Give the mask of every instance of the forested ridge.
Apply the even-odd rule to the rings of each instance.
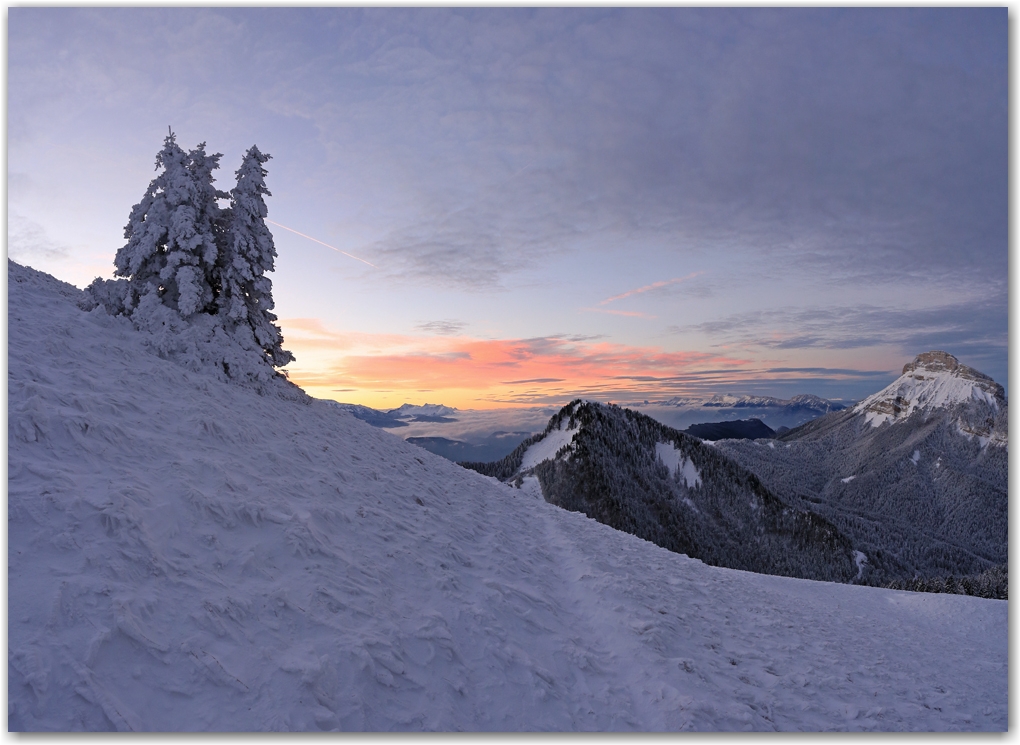
[[[917,412],[894,424],[873,427],[851,410],[836,412],[790,431],[773,443],[730,440],[720,442],[717,447],[750,469],[773,491],[792,504],[818,512],[832,522],[868,556],[867,583],[882,585],[901,580],[922,587],[925,579],[935,583],[950,577],[976,576],[1006,563],[1008,544],[1008,461],[1006,448],[962,433],[958,420],[975,419],[975,404],[967,402],[941,410]],[[1003,429],[1007,412],[1001,410],[989,424]]]
[[[753,473],[694,438],[629,409],[577,400],[566,406],[551,419],[545,431],[524,442],[506,458],[491,464],[461,464],[488,475],[520,484],[525,474],[519,473],[526,451],[554,430],[579,428],[570,443],[529,471],[538,478],[545,501],[584,514],[603,523],[713,565],[763,573],[847,582],[859,574],[850,542],[832,523],[808,510],[792,508],[768,489]],[[656,450],[656,445],[670,445],[700,478],[693,484],[663,463]]]

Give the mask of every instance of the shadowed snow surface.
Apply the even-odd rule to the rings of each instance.
[[[154,357],[126,321],[75,307],[76,290],[32,270],[9,264],[9,726],[10,730],[369,730],[1006,729],[1007,603],[962,596],[918,594],[757,575],[703,565],[534,498],[422,450],[319,401],[310,405],[258,395]]]

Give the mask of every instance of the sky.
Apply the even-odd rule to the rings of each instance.
[[[314,396],[385,408],[429,402],[474,409],[561,404],[578,397],[622,403],[732,393],[860,399],[886,385],[915,354],[941,348],[1007,386],[1008,242],[1007,9],[467,8],[12,8],[8,8],[8,256],[83,288],[96,276],[110,278],[130,209],[144,194],[169,126],[182,147],[223,153],[216,185],[229,191],[244,151],[253,144],[269,154],[267,203],[278,255],[272,282],[286,347],[296,355],[287,375]]]

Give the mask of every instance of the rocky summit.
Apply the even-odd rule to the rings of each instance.
[[[1005,417],[1006,401],[1003,387],[986,375],[961,363],[951,354],[937,350],[920,354],[904,366],[902,375],[890,385],[859,403],[852,411],[856,414],[863,414],[872,427],[899,422],[918,411],[927,414],[953,409],[960,432],[970,437],[978,436],[984,444],[1006,445]]]

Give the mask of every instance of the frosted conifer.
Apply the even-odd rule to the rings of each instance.
[[[266,171],[262,165],[272,156],[261,153],[254,144],[244,156],[240,169],[236,172],[237,184],[230,192],[231,206],[226,232],[225,249],[221,258],[221,292],[218,303],[221,315],[226,317],[228,326],[243,345],[253,343],[263,351],[273,366],[282,366],[294,360],[293,355],[282,348],[283,338],[273,313],[272,283],[265,273],[273,270],[276,253],[273,237],[265,222],[268,211],[263,196],[272,196],[265,184]]]
[[[188,155],[176,143],[173,132],[164,139],[164,147],[157,156],[156,167],[164,169],[150,184],[143,198],[132,210],[125,231],[126,245],[119,249],[115,258],[116,276],[129,278],[131,289],[124,307],[130,312],[143,294],[155,293],[164,305],[176,311],[185,319],[213,307],[214,291],[211,281],[218,251],[216,238],[217,224],[222,217],[215,199],[222,194],[212,187],[212,171],[218,167],[219,154],[210,156],[204,153],[204,143]]]
[[[229,194],[215,189],[213,173],[219,166],[221,154],[206,154],[204,142],[186,154],[177,144],[171,130],[155,160],[158,174],[150,183],[141,201],[133,207],[125,231],[126,244],[115,254],[115,280],[96,279],[88,288],[86,306],[102,306],[108,314],[128,316],[135,328],[147,335],[147,344],[161,357],[172,359],[192,370],[212,370],[216,376],[256,388],[259,392],[293,396],[296,390],[276,368],[293,361],[293,355],[282,348],[283,338],[273,313],[272,285],[265,273],[273,270],[276,253],[272,236],[265,223],[267,210],[263,197],[270,194],[266,187],[263,163],[269,159],[254,146],[247,152],[237,173],[237,185]],[[231,207],[220,208],[220,199],[230,199]]]
[[[218,204],[218,199],[229,199],[229,194],[214,187],[213,171],[219,168],[220,153],[207,155],[204,141],[188,153],[189,167],[197,194],[196,206],[197,225],[201,226],[200,234],[203,240],[196,248],[206,281],[210,285],[214,297],[218,297],[220,293],[217,259],[221,251],[225,226],[229,211],[221,209]],[[206,311],[214,312],[214,305],[211,300],[206,305]]]

